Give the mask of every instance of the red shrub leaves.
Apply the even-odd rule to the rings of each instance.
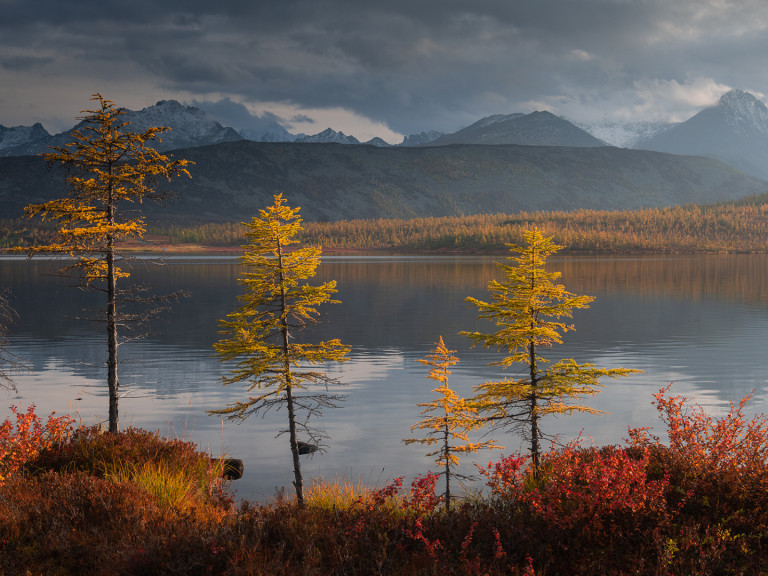
[[[438,474],[428,473],[425,475],[414,479],[412,483],[409,497],[403,499],[404,507],[422,514],[433,512],[440,502],[440,497],[436,496],[435,492],[436,482],[439,476]]]
[[[487,485],[492,489],[492,493],[497,496],[505,496],[516,497],[522,486],[525,471],[524,466],[530,457],[514,454],[502,458],[496,463],[489,462],[487,468],[478,467],[479,472],[487,478]]]
[[[550,527],[595,531],[606,529],[617,522],[620,517],[642,513],[657,516],[662,513],[669,484],[667,479],[652,480],[645,475],[649,457],[647,453],[629,453],[622,447],[580,448],[574,443],[558,450],[551,450],[542,457],[541,477],[534,482],[529,469],[522,468],[528,458],[511,455],[481,471],[488,479],[487,484],[495,494],[507,500],[516,502],[544,520]]]
[[[71,434],[73,419],[68,416],[54,417],[55,412],[48,416],[47,422],[43,424],[39,417],[35,414],[35,405],[30,405],[26,413],[19,413],[14,405],[10,407],[16,418],[15,426],[8,418],[0,426],[0,485],[11,475],[37,456],[40,452],[65,439]]]
[[[719,419],[707,414],[700,406],[688,407],[686,398],[681,396],[666,396],[671,387],[667,386],[654,395],[654,404],[667,428],[670,449],[678,458],[682,459],[690,470],[702,473],[723,472],[728,471],[741,476],[764,472],[768,453],[768,417],[760,415],[747,420],[742,412],[751,397],[750,393],[736,405],[731,401],[729,413]],[[629,429],[630,439],[635,446],[660,446],[659,438],[648,433],[648,428]]]
[[[645,453],[630,456],[625,449],[618,447],[605,447],[601,449],[580,449],[570,446],[562,450],[546,454],[544,461],[546,471],[539,486],[525,495],[525,501],[551,525],[570,530],[576,528],[593,531],[609,529],[623,517],[649,514],[654,517],[662,516],[665,506],[665,496],[669,487],[668,479],[650,480],[646,474],[649,456]]]

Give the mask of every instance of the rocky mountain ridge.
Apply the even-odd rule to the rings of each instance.
[[[732,90],[722,96],[716,105],[702,110],[687,121],[671,126],[667,129],[635,143],[634,148],[677,154],[705,156],[721,160],[748,174],[768,180],[768,107],[753,95],[740,90]]]
[[[121,120],[130,123],[130,129],[139,132],[155,126],[167,126],[173,128],[159,136],[159,140],[153,147],[162,152],[174,149],[208,145],[243,139],[234,129],[224,127],[219,123],[209,119],[204,111],[197,108],[185,106],[174,100],[164,100],[150,107],[137,111],[126,110]],[[35,155],[50,151],[50,147],[64,147],[73,141],[72,131],[84,129],[87,123],[82,121],[68,131],[51,136],[43,129],[44,135],[38,130],[30,135],[28,139],[21,138],[19,142],[6,147],[0,140],[0,156],[16,156]],[[0,135],[5,127],[0,126]]]
[[[439,146],[457,144],[473,144],[494,145],[505,144],[547,146],[567,146],[588,147],[605,146],[606,144],[573,124],[546,111],[538,111],[528,114],[493,115],[485,118],[455,133],[444,135],[424,145],[431,146]]]

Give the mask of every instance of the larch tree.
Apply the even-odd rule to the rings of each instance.
[[[423,420],[411,427],[411,431],[420,430],[426,431],[425,438],[411,438],[402,440],[407,444],[418,443],[430,446],[437,445],[437,449],[426,454],[437,457],[435,461],[438,467],[444,468],[445,486],[444,498],[446,510],[450,510],[451,498],[451,477],[469,478],[454,471],[459,464],[459,454],[473,453],[485,448],[503,448],[496,445],[494,440],[479,442],[470,442],[468,436],[471,431],[482,427],[485,423],[478,417],[478,408],[472,403],[460,397],[448,384],[448,378],[451,373],[450,366],[457,364],[460,360],[454,355],[456,351],[448,349],[441,335],[434,350],[425,358],[416,360],[431,368],[427,377],[440,384],[432,391],[440,395],[429,403],[421,403]]]
[[[517,429],[531,443],[529,448],[534,475],[538,474],[540,463],[541,419],[548,415],[567,415],[574,412],[603,413],[580,402],[583,397],[597,394],[602,386],[599,377],[622,377],[638,371],[624,368],[603,369],[588,363],[580,364],[572,359],[562,359],[553,363],[542,355],[544,350],[562,342],[562,334],[575,328],[562,320],[572,318],[572,310],[588,307],[593,297],[569,293],[563,285],[554,283],[560,276],[560,272],[548,272],[545,268],[547,258],[563,248],[534,228],[523,233],[527,246],[508,245],[511,252],[518,255],[508,257],[509,264],[496,264],[504,273],[504,281],[490,280],[488,287],[492,295],[490,303],[469,297],[465,300],[478,308],[479,317],[494,321],[499,329],[489,334],[478,332],[461,332],[475,343],[504,352],[504,358],[490,364],[507,369],[518,366],[520,377],[486,382],[475,387],[475,400],[481,407],[488,422]]]
[[[322,431],[310,426],[311,417],[321,417],[323,408],[337,406],[341,396],[329,393],[327,385],[340,383],[317,367],[326,362],[345,362],[349,348],[336,339],[312,343],[299,341],[302,331],[318,321],[320,304],[339,303],[331,297],[337,291],[335,281],[310,286],[306,281],[315,275],[322,249],[316,246],[291,247],[299,242],[297,236],[302,229],[299,208],[288,208],[282,195],[276,195],[274,203],[245,225],[247,242],[241,260],[243,274],[239,280],[246,292],[239,296],[242,305],[221,322],[221,333],[226,336],[213,346],[221,361],[234,361],[234,368],[221,380],[224,385],[245,382],[250,396],[225,408],[209,412],[237,420],[285,406],[288,418],[288,428],[280,431],[279,435],[288,433],[294,469],[294,484],[298,505],[303,506],[303,483],[299,456],[302,443],[318,446],[325,436]],[[299,431],[305,436],[299,441]]]
[[[63,272],[79,277],[83,286],[106,293],[107,364],[109,397],[109,432],[117,433],[119,424],[118,401],[119,397],[118,364],[118,327],[125,318],[120,316],[118,304],[126,292],[118,289],[118,279],[127,278],[131,273],[119,265],[120,256],[119,243],[127,239],[142,237],[145,230],[144,218],[136,210],[145,200],[160,201],[168,195],[155,187],[161,182],[182,174],[188,176],[187,160],[175,160],[159,153],[151,146],[168,127],[152,127],[140,133],[129,131],[129,122],[120,122],[125,110],[114,106],[113,102],[96,93],[91,99],[99,105],[96,109],[83,111],[83,127],[72,132],[73,142],[42,155],[50,165],[62,165],[67,171],[66,180],[71,190],[67,197],[39,204],[27,205],[25,210],[28,217],[38,216],[57,221],[59,227],[53,244],[30,247],[29,254],[67,254],[75,260]]]

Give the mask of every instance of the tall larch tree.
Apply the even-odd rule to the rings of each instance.
[[[470,442],[468,436],[471,431],[482,427],[485,422],[479,417],[476,405],[460,397],[448,384],[448,379],[451,372],[450,367],[458,363],[459,359],[454,355],[456,351],[448,349],[441,335],[434,350],[425,358],[416,360],[431,369],[426,377],[439,383],[432,391],[440,395],[431,402],[417,404],[425,409],[421,412],[423,419],[411,427],[411,431],[420,430],[426,431],[425,438],[411,438],[402,440],[407,444],[418,443],[430,446],[437,445],[437,449],[426,454],[437,457],[435,461],[438,467],[444,468],[445,486],[444,498],[446,510],[450,510],[452,497],[451,484],[451,477],[468,478],[455,472],[459,464],[459,454],[473,453],[485,448],[503,448],[496,445],[494,440],[478,442]]]
[[[140,133],[130,131],[128,122],[120,121],[125,110],[114,106],[113,102],[96,93],[90,100],[98,104],[95,110],[83,110],[83,126],[72,132],[73,142],[42,155],[50,165],[61,165],[67,169],[66,181],[71,187],[67,197],[39,204],[28,205],[25,210],[28,217],[38,216],[58,221],[59,225],[54,243],[30,248],[30,254],[49,253],[70,255],[75,262],[64,271],[80,278],[83,286],[106,293],[105,317],[108,349],[109,431],[116,434],[119,425],[118,330],[120,324],[118,279],[128,278],[129,272],[118,264],[120,257],[119,243],[126,239],[141,238],[145,230],[144,217],[136,210],[145,200],[160,201],[168,195],[156,188],[159,183],[180,175],[189,176],[186,160],[175,160],[156,151],[152,145],[168,127],[152,127]]]
[[[622,377],[638,371],[624,368],[602,369],[588,363],[578,364],[574,359],[562,359],[553,363],[542,355],[543,351],[562,342],[562,334],[575,328],[561,319],[572,318],[573,310],[588,307],[593,297],[569,293],[563,285],[555,283],[561,273],[546,271],[547,258],[563,248],[534,228],[523,233],[526,246],[509,244],[510,252],[518,254],[507,258],[508,264],[496,264],[504,273],[504,281],[490,280],[488,287],[492,295],[490,303],[469,297],[465,300],[478,308],[479,317],[494,321],[499,329],[489,334],[478,332],[461,332],[475,343],[503,352],[505,357],[490,364],[504,368],[522,367],[522,376],[486,382],[475,387],[475,400],[481,406],[488,422],[517,429],[531,443],[529,448],[534,475],[538,474],[540,466],[540,441],[544,435],[540,427],[541,419],[549,414],[566,415],[576,412],[602,413],[580,402],[583,397],[597,394],[602,386],[599,377]]]
[[[342,397],[328,392],[328,385],[339,382],[316,367],[321,363],[345,361],[349,348],[336,339],[312,343],[299,341],[303,330],[316,323],[319,317],[319,305],[339,302],[331,298],[336,291],[335,281],[310,286],[306,281],[315,275],[322,249],[316,246],[293,247],[302,228],[298,208],[289,208],[281,195],[276,195],[274,203],[245,225],[248,243],[241,258],[243,273],[239,280],[246,292],[239,297],[242,305],[221,322],[221,333],[227,336],[213,346],[221,361],[235,361],[234,368],[222,380],[224,385],[245,382],[250,396],[223,409],[209,412],[240,420],[250,415],[285,406],[288,418],[288,428],[279,433],[288,433],[294,469],[294,484],[298,505],[303,506],[303,483],[299,456],[301,441],[317,447],[324,437],[323,432],[309,425],[310,418],[321,416],[323,407],[336,407]],[[297,418],[300,412],[304,413],[304,419]],[[299,432],[306,436],[299,441]]]

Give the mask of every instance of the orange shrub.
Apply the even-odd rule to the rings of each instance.
[[[55,412],[48,416],[48,421],[44,425],[35,412],[35,406],[31,404],[25,413],[19,413],[14,405],[10,407],[16,418],[15,426],[8,418],[0,426],[0,486],[11,475],[20,469],[42,451],[68,438],[72,431],[72,425],[73,419],[68,416],[54,417]]]

